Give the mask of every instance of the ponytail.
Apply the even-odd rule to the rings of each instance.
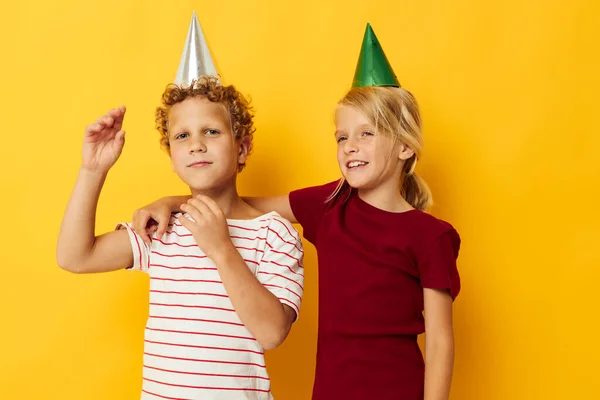
[[[414,208],[423,211],[428,210],[432,204],[432,198],[431,193],[426,183],[421,177],[414,173],[405,177],[402,183],[401,192],[405,200]]]
[[[432,194],[427,184],[415,171],[417,160],[416,155],[406,161],[404,166],[405,172],[404,172],[400,190],[402,197],[414,208],[423,211],[428,210],[432,204]]]

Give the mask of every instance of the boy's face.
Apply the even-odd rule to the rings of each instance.
[[[248,143],[244,140],[236,140],[232,134],[230,118],[228,112],[222,104],[211,102],[203,97],[193,97],[173,106],[169,113],[169,133],[170,155],[174,172],[195,192],[202,192],[224,188],[230,185],[235,185],[235,179],[239,163],[244,163],[248,153]]]

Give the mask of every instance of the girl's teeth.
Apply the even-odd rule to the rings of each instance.
[[[348,167],[351,168],[358,167],[356,166],[366,165],[366,163],[365,162],[355,161],[357,162],[352,162],[348,164]]]

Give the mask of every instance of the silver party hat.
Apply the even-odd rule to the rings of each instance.
[[[218,78],[219,77],[203,33],[195,13],[193,12],[185,44],[176,77],[174,83],[182,87],[189,86],[193,80],[197,79],[202,75],[211,75]]]

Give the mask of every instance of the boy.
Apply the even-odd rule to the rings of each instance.
[[[162,144],[169,153],[174,171],[190,188],[192,197],[182,208],[183,213],[172,215],[168,232],[160,239],[153,235],[150,246],[126,224],[120,224],[118,230],[96,237],[94,233],[95,213],[99,195],[108,172],[117,160],[123,147],[125,133],[122,129],[125,107],[113,109],[85,129],[82,166],[64,217],[57,248],[58,263],[64,269],[78,273],[102,272],[128,268],[141,270],[150,274],[150,310],[145,334],[143,399],[272,399],[269,380],[264,361],[264,349],[276,348],[285,338],[298,313],[303,291],[302,245],[298,234],[289,222],[275,213],[262,214],[243,201],[236,191],[236,176],[243,168],[251,149],[253,118],[248,101],[232,86],[222,86],[215,77],[203,76],[189,86],[170,85],[165,91],[156,118]]]

